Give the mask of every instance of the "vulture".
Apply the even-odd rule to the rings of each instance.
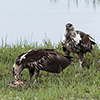
[[[66,24],[66,31],[62,41],[62,45],[63,51],[64,51],[66,56],[69,56],[70,54],[70,52],[77,53],[77,54],[79,57],[79,62],[80,70],[82,68],[82,64],[84,60],[84,54],[88,53],[86,52],[91,52],[92,48],[92,46],[96,44],[94,41],[94,40],[90,35],[78,30],[75,30],[73,25],[71,23],[67,23],[69,24]]]
[[[42,70],[53,73],[60,73],[64,69],[71,63],[72,59],[72,57],[63,56],[63,55],[64,54],[60,53],[54,49],[32,49],[30,50],[25,52],[18,56],[16,60],[13,65],[12,72],[16,81],[17,80],[19,79],[19,75],[22,71],[23,69],[27,68],[29,71],[30,78],[29,79],[27,82],[28,83],[31,79],[34,74],[34,72],[36,72],[35,79],[36,82],[39,75],[39,71]]]

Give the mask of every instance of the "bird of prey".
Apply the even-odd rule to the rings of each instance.
[[[79,57],[79,62],[80,70],[82,68],[82,64],[84,60],[84,54],[86,54],[86,53],[91,51],[92,50],[92,46],[96,44],[94,41],[94,40],[90,35],[78,30],[75,30],[73,25],[71,23],[67,23],[69,24],[66,24],[66,31],[62,41],[62,45],[63,51],[64,51],[66,56],[69,56],[70,54],[70,52],[77,53],[77,54]]]

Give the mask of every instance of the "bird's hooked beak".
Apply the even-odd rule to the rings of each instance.
[[[66,24],[66,32],[69,28]]]
[[[19,76],[14,75],[15,80],[19,80]]]

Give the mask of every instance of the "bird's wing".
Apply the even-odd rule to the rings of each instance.
[[[88,34],[85,33],[81,31],[76,30],[77,34],[80,34],[81,39],[82,38],[82,41],[84,41],[84,44],[86,42],[89,41],[89,40],[92,41],[92,40],[95,41],[95,39]],[[93,39],[91,40],[91,39]]]
[[[62,56],[62,54],[53,49],[32,49],[32,50],[27,51],[21,54],[21,55],[19,55],[15,62],[17,65],[20,65],[20,64],[25,64],[30,62],[36,62],[36,61],[39,61],[40,59],[44,59],[44,60],[46,59],[46,60],[50,60],[52,57],[49,57],[52,54],[52,55],[57,55],[57,54]],[[47,57],[49,57],[48,59]],[[44,58],[45,58],[45,59]]]
[[[90,35],[85,33],[81,31],[76,31],[78,35],[79,33],[82,39],[79,44],[81,47],[81,51],[85,52],[93,50],[92,49],[92,43],[94,46],[95,42],[91,41],[90,38],[94,40]]]

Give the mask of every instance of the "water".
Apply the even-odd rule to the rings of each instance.
[[[36,42],[37,40],[40,44],[45,37],[49,38],[53,43],[58,43],[62,38],[65,32],[65,24],[69,22],[71,22],[74,26],[75,28],[90,34],[91,36],[95,38],[96,41],[99,45],[100,41],[100,33],[99,35],[100,29],[100,0],[4,0],[0,1],[0,45],[2,42],[1,38],[5,39],[7,35],[7,42],[8,44],[12,42],[14,43],[21,38],[23,39],[27,39],[30,41],[29,39],[32,37],[32,42]]]

